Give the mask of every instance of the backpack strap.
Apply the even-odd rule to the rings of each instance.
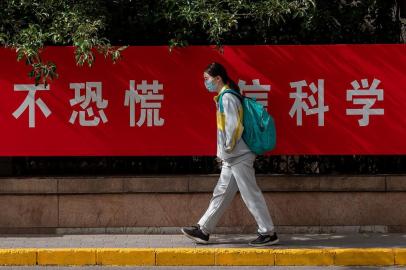
[[[223,104],[222,102],[222,98],[224,94],[228,93],[232,94],[237,97],[240,100],[241,104],[244,98],[241,94],[234,90],[230,89],[225,89],[220,95],[218,100],[219,108],[220,112],[224,112]]]

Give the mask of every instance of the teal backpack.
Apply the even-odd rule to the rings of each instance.
[[[223,91],[220,95],[218,101],[220,112],[224,112],[222,101],[222,98],[225,93],[230,93],[238,97],[242,104],[243,110],[243,124],[244,128],[242,136],[243,139],[253,153],[260,155],[275,148],[276,140],[276,133],[274,121],[272,117],[265,109],[263,105],[250,98],[244,96],[233,90],[229,89]]]

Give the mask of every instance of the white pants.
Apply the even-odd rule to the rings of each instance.
[[[203,231],[208,234],[212,233],[221,216],[232,201],[238,189],[246,206],[257,222],[258,228],[258,233],[265,235],[266,234],[271,234],[274,230],[274,226],[271,218],[263,195],[256,182],[255,173],[253,166],[255,159],[255,155],[249,155],[248,158],[234,165],[224,162],[223,163],[220,177],[214,190],[213,195],[208,208],[198,223]]]

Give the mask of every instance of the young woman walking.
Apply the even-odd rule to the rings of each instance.
[[[239,87],[229,78],[225,69],[220,63],[212,63],[206,69],[203,75],[206,89],[210,92],[215,92],[219,94],[214,98],[217,108],[217,157],[222,161],[222,167],[220,176],[208,208],[196,225],[190,228],[182,228],[182,233],[186,236],[198,243],[206,244],[209,240],[210,235],[214,230],[220,218],[233,199],[238,189],[245,204],[257,222],[258,228],[258,238],[248,243],[253,246],[264,246],[276,244],[279,240],[274,230],[274,226],[271,218],[263,195],[256,182],[254,166],[253,167],[256,156],[248,147],[242,138],[243,128],[243,110],[241,102],[239,98],[233,94],[229,93],[224,93],[221,99],[224,112],[220,112],[219,105],[219,98],[223,91],[230,89],[240,92]]]

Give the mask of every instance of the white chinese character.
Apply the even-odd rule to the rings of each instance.
[[[248,97],[253,98],[263,105],[267,110],[268,104],[268,92],[270,91],[271,87],[270,85],[260,85],[259,79],[253,79],[252,81],[253,85],[246,85],[246,82],[243,80],[239,80],[238,85],[241,90],[241,93]]]
[[[70,105],[73,106],[80,103],[80,107],[84,110],[79,110],[81,112],[73,111],[69,121],[73,125],[79,113],[79,124],[82,126],[96,126],[100,123],[100,117],[102,121],[105,124],[108,120],[103,110],[103,109],[107,108],[108,101],[102,99],[102,82],[87,82],[85,83],[70,83],[70,89],[75,90],[75,97],[70,100]],[[90,103],[92,102],[95,103],[99,116],[96,116]],[[81,90],[86,90],[85,95],[81,95]],[[92,118],[92,120],[86,120],[86,115]]]
[[[143,79],[141,84],[137,84],[137,92],[135,89],[135,81],[130,79],[130,90],[126,90],[125,97],[124,106],[130,106],[130,126],[135,126],[135,103],[141,103],[141,111],[139,120],[136,124],[140,127],[145,123],[145,120],[147,120],[147,126],[163,126],[164,122],[164,119],[160,118],[159,114],[161,106],[161,102],[165,99],[164,98],[163,94],[158,94],[160,90],[163,90],[163,84],[159,84],[158,80],[153,80],[153,84],[149,84]]]
[[[352,90],[347,90],[347,101],[353,101],[353,104],[363,105],[362,109],[347,109],[346,112],[347,115],[362,115],[362,119],[359,119],[358,122],[360,126],[367,126],[369,123],[369,115],[384,115],[384,109],[370,109],[375,104],[376,100],[383,101],[383,89],[376,89],[380,82],[381,81],[375,78],[369,87],[368,79],[361,79],[362,89],[358,81],[354,80],[351,84],[353,88]],[[356,96],[375,96],[377,97],[360,98]]]
[[[49,87],[45,87],[43,84],[36,86],[33,84],[15,84],[14,87],[14,91],[28,91],[27,96],[23,102],[16,111],[12,114],[16,119],[20,117],[23,112],[28,108],[29,110],[29,128],[35,128],[35,105],[37,105],[47,119],[51,113],[50,109],[46,105],[41,98],[35,99],[35,95],[36,91],[45,91],[50,90]]]
[[[296,121],[298,126],[302,126],[302,111],[305,111],[307,116],[308,115],[318,114],[318,126],[324,126],[324,113],[329,111],[329,106],[324,106],[324,79],[319,79],[317,87],[314,83],[310,83],[309,87],[312,93],[309,97],[307,93],[302,92],[303,87],[308,86],[305,80],[295,82],[291,82],[290,85],[292,88],[296,88],[296,93],[290,93],[290,98],[295,99],[294,103],[288,115],[293,118],[296,113],[297,118]],[[314,96],[317,92],[318,100],[317,103]],[[303,99],[307,99],[310,103],[310,107],[307,102]]]
[[[130,80],[130,90],[126,90],[125,95],[124,107],[125,106],[129,106],[130,108],[130,125],[131,127],[135,126],[135,103],[139,103],[141,101],[140,97],[136,91],[135,90],[135,82],[134,80]]]

